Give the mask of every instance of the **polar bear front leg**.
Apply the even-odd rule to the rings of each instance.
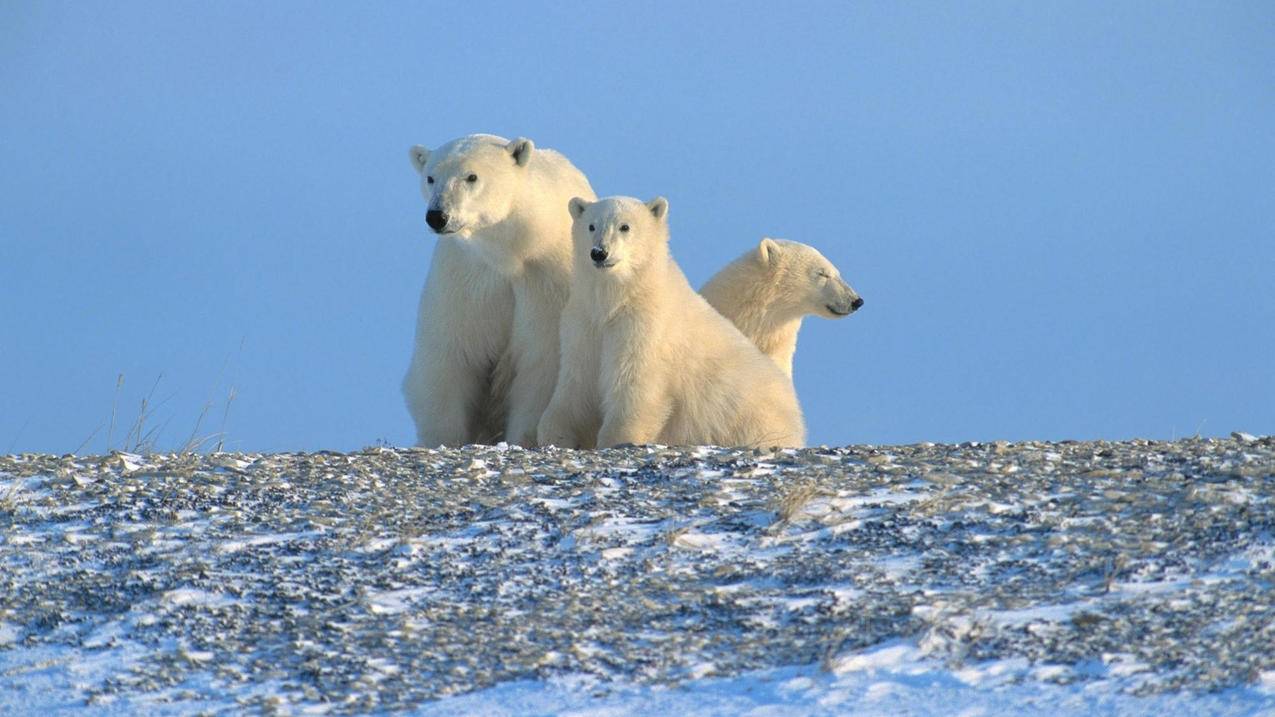
[[[561,390],[562,384],[560,383],[539,423],[537,431],[537,444],[541,446],[556,446],[562,448],[581,448],[581,442],[577,433],[572,427],[569,409],[570,403],[579,399],[571,395],[576,392],[568,390]]]
[[[487,373],[482,367],[472,366],[460,361],[454,353],[417,348],[402,386],[409,409],[415,419],[417,445],[429,447],[463,445],[474,441],[476,415],[485,394]]]
[[[604,418],[597,439],[597,447],[606,448],[626,443],[639,445],[655,443],[669,419],[670,407],[664,387],[656,376],[643,376],[639,374],[632,382],[612,383],[610,395],[603,400]]]
[[[581,434],[582,417],[596,413],[596,377],[597,347],[590,345],[587,332],[579,328],[580,322],[568,308],[564,313],[560,331],[560,367],[552,398],[538,425],[537,442],[540,446],[551,445],[566,448],[592,447],[592,435],[586,443]],[[561,357],[573,357],[569,363]],[[596,421],[593,428],[596,434]]]
[[[545,330],[545,326],[557,327],[557,317],[550,321],[529,321],[518,315],[525,309],[521,305],[516,308],[513,335],[514,373],[509,392],[509,413],[505,436],[508,443],[527,447],[537,445],[537,428],[554,392],[558,371],[558,350],[559,338],[557,330]]]
[[[527,356],[527,352],[522,352],[510,390],[509,415],[505,438],[508,443],[527,447],[536,446],[538,427],[552,396],[556,380],[556,367],[546,366],[549,362],[542,356]]]
[[[625,401],[623,407],[616,407],[608,412],[598,435],[597,446],[602,449],[624,444],[642,445],[656,443],[670,413],[659,402],[642,400],[637,397],[633,397],[639,400]]]
[[[501,357],[508,349],[515,300],[509,282],[492,272],[453,239],[441,236],[434,249],[430,267],[419,301],[414,347],[402,388],[407,407],[415,423],[418,446],[461,445],[494,438],[492,433],[481,425],[485,416],[504,416],[504,396],[492,383]],[[503,434],[503,423],[495,436]]]

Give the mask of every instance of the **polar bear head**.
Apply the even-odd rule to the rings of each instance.
[[[619,281],[635,275],[654,259],[667,256],[668,230],[668,201],[660,196],[646,203],[632,197],[609,197],[593,202],[578,197],[570,200],[568,207],[573,219],[572,233],[577,264],[581,271],[595,271]]]
[[[847,316],[860,308],[865,302],[852,287],[842,279],[839,270],[815,248],[798,242],[765,238],[757,246],[754,258],[767,279],[763,282],[776,290],[772,297],[776,311],[795,317],[813,314],[829,318],[839,318]]]
[[[452,141],[432,151],[418,144],[410,149],[410,158],[421,179],[421,191],[428,204],[426,219],[428,225],[439,235],[456,234],[466,238],[476,232],[505,220],[509,215],[535,148],[532,140],[521,138],[511,141],[492,135],[474,134]]]

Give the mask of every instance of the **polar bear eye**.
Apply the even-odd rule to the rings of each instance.
[[[595,225],[589,223],[588,228],[589,232],[594,232],[595,230]]]
[[[429,184],[433,184],[435,179],[431,176],[427,176],[427,183]]]
[[[630,228],[628,224],[623,224],[618,228],[622,232],[628,232]]]
[[[817,277],[822,278],[830,278],[830,274],[825,270],[817,270]]]
[[[478,178],[476,174],[470,174],[466,179],[467,182],[472,183],[476,182]]]

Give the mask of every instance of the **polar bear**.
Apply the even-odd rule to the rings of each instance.
[[[512,140],[478,133],[457,139],[432,152],[419,145],[411,150],[428,204],[426,222],[439,236],[443,262],[431,273],[422,297],[416,352],[407,378],[409,401],[419,426],[439,421],[420,414],[442,410],[450,432],[460,425],[478,427],[466,435],[481,437],[503,418],[505,441],[533,446],[538,422],[551,396],[558,369],[558,324],[568,291],[571,269],[571,217],[565,208],[571,196],[594,196],[586,177],[563,156],[523,138]],[[456,400],[465,407],[439,405]]]
[[[863,307],[864,301],[852,287],[842,279],[837,268],[813,247],[798,242],[763,238],[755,250],[750,250],[723,268],[701,288],[700,293],[720,313],[728,319],[791,378],[798,331],[805,316],[816,315],[831,318],[845,317]]]
[[[441,233],[437,238],[426,280],[419,300],[413,353],[402,386],[408,410],[415,424],[418,446],[458,445],[497,442],[504,437],[505,397],[508,369],[507,352],[511,333],[514,299],[509,282],[487,266],[475,253],[468,251],[458,237]],[[457,148],[453,142],[432,152],[421,146],[413,147],[409,153],[415,170],[422,173],[432,155],[436,161]],[[432,189],[423,173],[420,179],[424,196],[429,200]]]
[[[570,201],[575,249],[575,278],[561,328],[562,363],[553,397],[539,425],[539,442],[568,447],[608,447],[623,443],[702,444],[766,446],[801,446],[804,442],[804,423],[791,380],[694,290],[668,251],[667,201],[661,197],[646,203],[627,197],[611,197],[594,202],[578,197]]]

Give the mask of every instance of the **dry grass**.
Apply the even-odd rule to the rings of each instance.
[[[822,491],[813,483],[801,483],[789,487],[773,501],[773,508],[777,513],[779,523],[787,523],[815,498],[821,495]]]
[[[157,425],[155,421],[156,414],[176,395],[171,394],[156,402],[155,395],[163,378],[163,373],[158,375],[146,396],[141,399],[136,416],[119,444],[115,443],[115,431],[120,413],[119,407],[120,395],[125,383],[125,374],[119,373],[117,380],[108,421],[97,426],[76,448],[72,453],[78,455],[106,428],[105,453],[117,451],[146,455],[159,452],[158,445],[161,437],[172,420],[171,416]],[[212,400],[205,402],[186,440],[171,451],[178,454],[194,454],[203,452],[215,442],[212,452],[221,452],[225,444],[226,430],[230,409],[238,395],[237,388],[231,386],[223,405],[220,429],[216,432],[200,434],[205,421],[216,406],[216,401]]]

